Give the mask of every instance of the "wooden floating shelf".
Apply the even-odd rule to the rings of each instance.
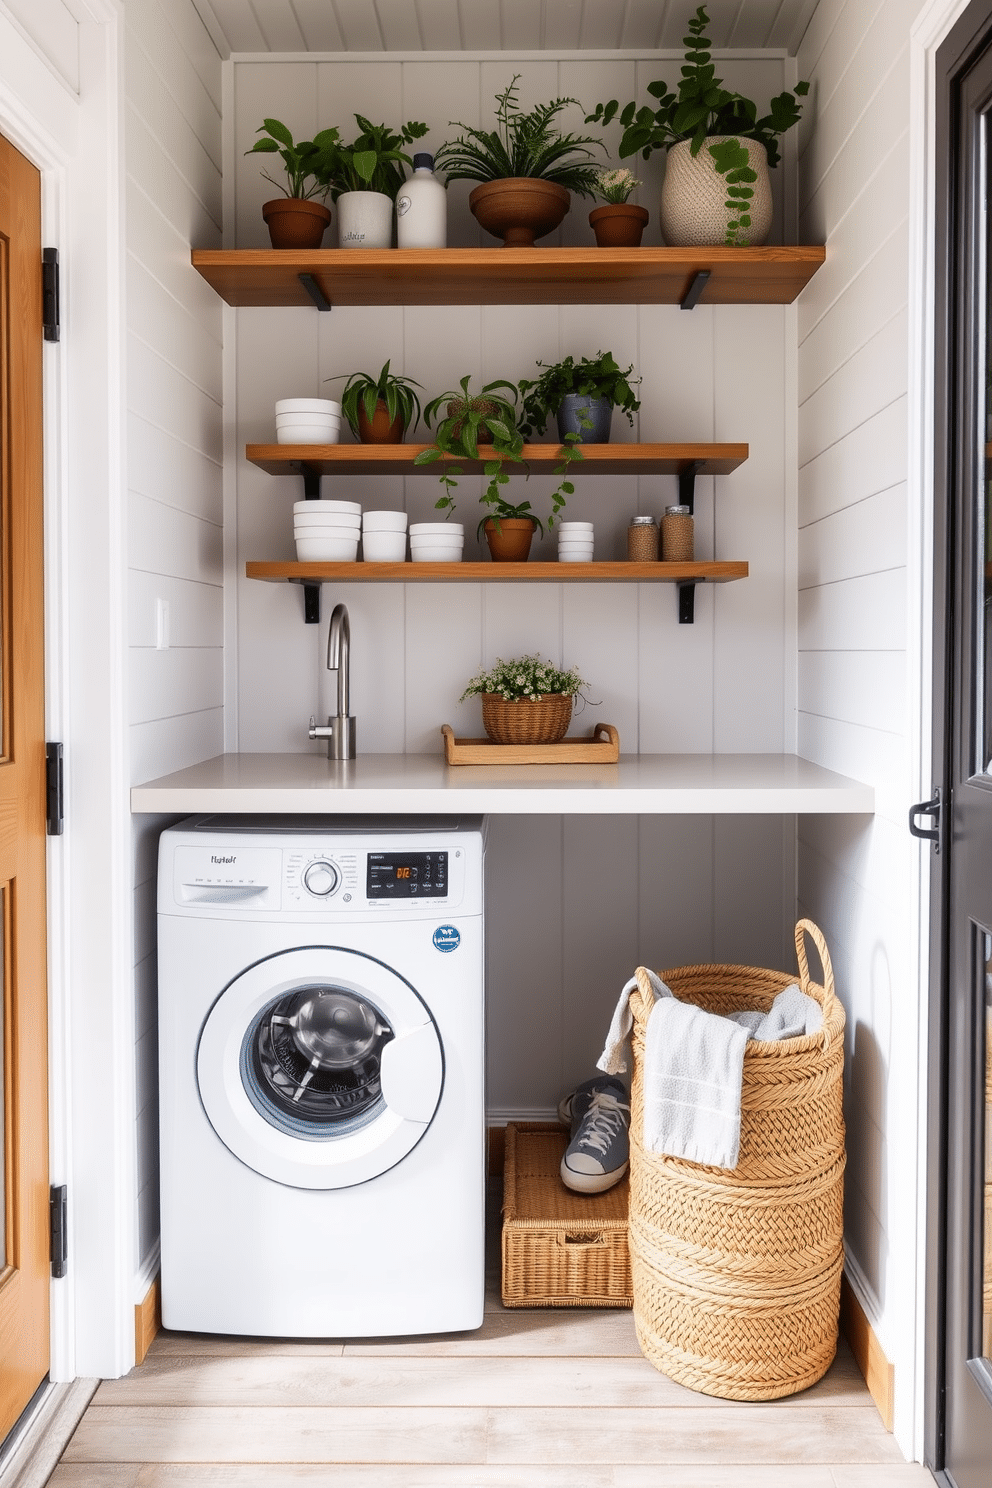
[[[304,472],[323,475],[436,475],[443,462],[416,467],[414,457],[429,445],[412,443],[391,445],[356,444],[310,445],[248,444],[246,451],[247,460],[271,475],[298,475]],[[748,459],[748,444],[620,444],[582,445],[583,459],[571,465],[570,476],[603,475],[679,474],[694,467],[697,475],[722,475],[731,473]],[[561,463],[560,444],[525,444],[522,456],[532,472],[549,472]],[[483,460],[458,462],[468,471],[481,471]],[[507,470],[525,475],[527,470],[510,462]]]
[[[246,576],[251,579],[316,584],[330,582],[454,582],[555,583],[598,582],[724,583],[748,577],[748,562],[694,562],[690,563],[610,561],[586,563],[534,562],[512,563],[475,562],[437,563],[424,562],[372,563],[265,562],[255,561],[246,563]]]
[[[475,248],[432,250],[192,250],[192,265],[227,303],[233,306],[312,307],[381,306],[623,304],[682,304],[693,290],[697,304],[791,304],[826,259],[823,246],[731,247],[697,248]],[[701,285],[696,279],[700,273],[709,276]]]

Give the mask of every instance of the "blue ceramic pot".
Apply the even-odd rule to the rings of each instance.
[[[572,433],[579,435],[579,442],[585,444],[600,444],[609,442],[613,405],[608,398],[595,399],[580,394],[566,394],[556,416],[559,438],[562,442],[567,434]],[[592,426],[588,428],[582,427],[579,418],[579,409],[584,411]]]

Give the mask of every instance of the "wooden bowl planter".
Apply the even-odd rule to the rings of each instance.
[[[645,208],[631,203],[607,203],[590,212],[589,221],[594,230],[597,246],[609,248],[618,247],[639,247],[644,229],[649,221],[649,213]]]
[[[536,178],[504,178],[485,182],[474,188],[469,197],[470,209],[483,229],[496,237],[502,238],[505,247],[532,247],[536,238],[543,237],[559,226],[570,207],[570,193],[557,183]]]
[[[377,444],[394,444],[403,442],[406,428],[402,411],[398,411],[395,418],[390,419],[386,402],[378,399],[371,421],[368,417],[363,406],[359,404],[357,415],[359,442]]]
[[[526,562],[537,525],[529,518],[505,518],[490,518],[485,521],[484,532],[493,562]]]
[[[571,720],[574,698],[572,694],[547,694],[538,702],[527,699],[508,701],[498,694],[484,692],[481,696],[483,726],[488,737],[496,743],[507,744],[547,744],[559,742],[566,734]]]
[[[324,233],[331,221],[331,210],[316,200],[287,197],[282,197],[263,203],[262,214],[268,228],[273,249],[307,250],[320,248]]]

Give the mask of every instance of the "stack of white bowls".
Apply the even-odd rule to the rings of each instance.
[[[302,562],[314,561],[339,562],[356,561],[361,524],[361,503],[336,500],[304,500],[294,503],[294,531],[298,560]]]
[[[592,522],[562,521],[559,526],[558,558],[560,562],[589,562],[593,561],[594,537],[594,528]]]
[[[406,555],[406,541],[407,513],[398,511],[366,511],[362,517],[362,533],[363,559],[368,562],[404,562]]]
[[[446,522],[434,523],[415,523],[410,526],[410,537],[411,559],[415,562],[461,562],[464,543],[464,529],[462,524]]]
[[[311,398],[277,400],[275,407],[276,436],[278,444],[333,444],[338,443],[341,419],[341,404],[332,400]]]

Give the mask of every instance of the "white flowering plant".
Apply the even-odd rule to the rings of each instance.
[[[481,671],[469,681],[460,701],[477,694],[497,694],[507,701],[527,700],[538,703],[546,696],[557,694],[580,695],[582,688],[588,685],[580,676],[576,669],[560,670],[549,661],[543,661],[537,653],[508,661],[498,659],[494,667]]]
[[[632,193],[641,183],[628,168],[621,168],[613,170],[600,172],[596,177],[594,191],[606,204],[625,204]]]

